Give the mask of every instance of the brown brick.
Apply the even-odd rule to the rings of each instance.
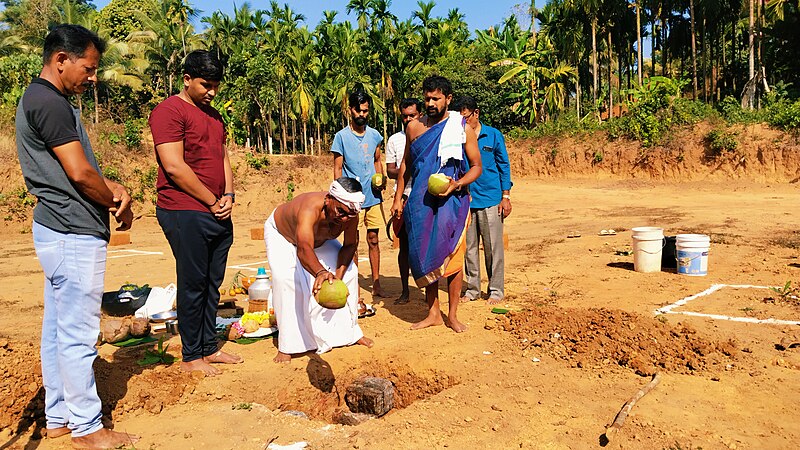
[[[252,228],[251,227],[250,232],[251,240],[264,240],[264,230],[263,225],[262,227]]]
[[[130,234],[129,232],[116,232],[111,234],[110,240],[108,246],[113,246],[126,245],[131,243]]]

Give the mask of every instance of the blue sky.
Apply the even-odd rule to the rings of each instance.
[[[524,6],[514,7],[521,4],[527,5],[530,3],[519,0],[437,0],[433,12],[434,16],[445,17],[450,9],[457,8],[463,14],[471,32],[477,29],[485,29],[490,26],[500,24],[503,19],[520,10],[524,10]],[[307,18],[305,22],[311,29],[321,20],[323,10],[334,10],[339,12],[336,18],[340,21],[349,19],[355,24],[355,18],[346,16],[345,11],[348,0],[292,0],[284,1],[278,0],[279,4],[287,4],[296,12],[302,14]],[[214,10],[220,10],[225,13],[232,14],[234,1],[224,0],[220,1],[210,0],[190,0],[194,7],[203,11],[204,16],[210,15]],[[417,2],[413,0],[393,0],[390,9],[399,19],[404,20],[410,17],[413,11],[417,9]],[[254,9],[269,9],[269,0],[250,0],[250,6]],[[110,0],[96,0],[92,2],[100,9],[107,4]],[[529,21],[520,17],[520,22],[525,26]],[[540,0],[537,6],[542,7],[546,1]],[[235,5],[240,6],[244,1],[237,1]]]

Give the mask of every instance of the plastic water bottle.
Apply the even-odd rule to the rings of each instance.
[[[256,281],[252,283],[248,289],[248,312],[269,311],[271,306],[271,283],[264,267],[259,268],[256,277]]]

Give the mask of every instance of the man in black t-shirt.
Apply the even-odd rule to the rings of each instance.
[[[121,231],[129,229],[132,221],[131,198],[123,186],[103,177],[77,110],[68,100],[68,95],[79,95],[97,81],[96,73],[105,44],[91,31],[77,25],[60,25],[53,28],[44,41],[43,68],[39,78],[34,79],[21,98],[16,112],[16,135],[19,160],[28,190],[37,197],[32,229],[36,253],[45,274],[44,307],[41,346],[42,377],[45,390],[46,436],[56,437],[71,433],[73,446],[80,448],[103,449],[130,445],[139,438],[103,428],[101,405],[95,386],[93,363],[97,355],[95,344],[99,333],[100,307],[104,284],[107,242],[110,236],[109,213],[113,213]]]

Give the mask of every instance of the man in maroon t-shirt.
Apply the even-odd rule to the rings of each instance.
[[[225,147],[225,131],[221,116],[210,104],[218,90],[223,71],[220,61],[212,54],[204,50],[196,50],[186,56],[183,75],[184,89],[177,95],[167,98],[154,109],[149,119],[159,167],[157,185],[158,194],[156,216],[176,258],[178,327],[182,343],[182,369],[186,371],[202,370],[206,375],[216,375],[221,372],[210,363],[240,363],[242,358],[218,350],[216,334],[216,315],[220,295],[218,290],[224,278],[228,253],[233,241],[233,227],[231,214],[235,199],[231,166]]]

